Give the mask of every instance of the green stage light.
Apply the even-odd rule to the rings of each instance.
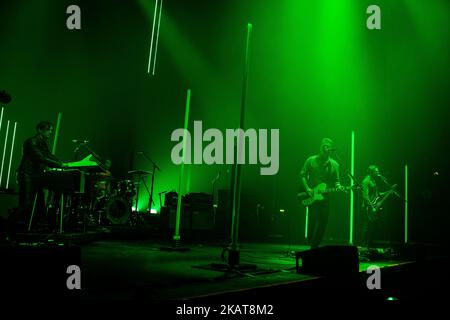
[[[14,149],[15,138],[17,125],[17,122],[15,122],[13,132],[11,148],[10,155],[8,170],[6,186],[6,189],[10,188],[9,187],[9,182],[11,169],[13,153]]]
[[[4,165],[6,153],[8,138],[10,123],[10,121],[8,120],[6,128],[6,132],[4,145],[3,152],[2,160],[0,172],[0,187],[1,185],[2,179],[3,177]]]

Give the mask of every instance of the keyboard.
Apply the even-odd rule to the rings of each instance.
[[[101,163],[94,155],[91,154],[79,161],[66,163],[68,169],[77,169],[91,171],[106,171],[102,164]]]

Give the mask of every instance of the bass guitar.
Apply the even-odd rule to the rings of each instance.
[[[391,194],[395,193],[395,189],[397,186],[396,184],[391,187],[391,189],[387,191],[381,196],[376,197],[372,202],[368,209],[368,219],[372,222],[377,219],[380,215],[380,211],[384,210],[383,209],[383,205],[385,202],[389,197]]]

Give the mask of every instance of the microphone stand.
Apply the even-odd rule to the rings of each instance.
[[[216,215],[216,207],[214,202],[215,196],[215,187],[216,183],[220,178],[220,174],[222,173],[219,171],[217,176],[214,179],[212,183],[212,197],[213,215],[213,224],[215,227]]]
[[[408,201],[398,193],[394,186],[390,184],[386,177],[379,175],[378,177],[388,186],[391,191],[392,189],[393,194],[394,194],[401,200],[406,203],[408,203]]]
[[[75,153],[75,160],[78,160],[78,152],[81,147],[85,147],[89,152],[95,159],[100,168],[105,171],[108,171],[108,169],[106,168],[102,158],[92,150],[92,148],[87,144],[90,142],[80,142],[74,151]]]
[[[77,145],[75,149],[74,150],[74,161],[78,161],[79,159],[78,160],[79,152],[80,148],[84,145],[86,145],[86,143],[84,142],[77,142]]]
[[[153,203],[153,193],[154,187],[155,171],[158,170],[161,172],[161,170],[158,166],[151,158],[147,156],[145,152],[141,151],[143,152],[141,153],[152,165],[152,176],[151,187],[149,203],[150,210],[151,212],[151,207]]]
[[[358,181],[351,173],[347,171],[347,175],[351,178],[354,183],[354,185],[358,187],[358,189],[362,189],[362,186]]]
[[[160,206],[162,209],[162,200],[161,195],[166,193],[169,191],[165,191],[158,193],[158,194],[160,202]]]

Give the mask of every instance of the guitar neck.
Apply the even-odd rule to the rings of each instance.
[[[323,190],[319,191],[318,192],[318,193],[323,194],[337,192],[341,190],[335,187],[333,188],[327,188]],[[305,192],[301,192],[296,195],[300,196],[305,196],[308,194]],[[355,189],[354,185],[353,187],[343,187],[344,191],[345,190]],[[317,189],[317,188],[318,187],[314,188]]]
[[[335,187],[333,188],[327,188],[323,191],[320,193],[331,193],[339,191],[339,189]],[[350,188],[348,187],[344,187],[344,190],[348,190]]]
[[[387,192],[383,197],[377,204],[377,206],[381,206],[387,198],[391,195],[392,191],[393,190],[391,190]]]

